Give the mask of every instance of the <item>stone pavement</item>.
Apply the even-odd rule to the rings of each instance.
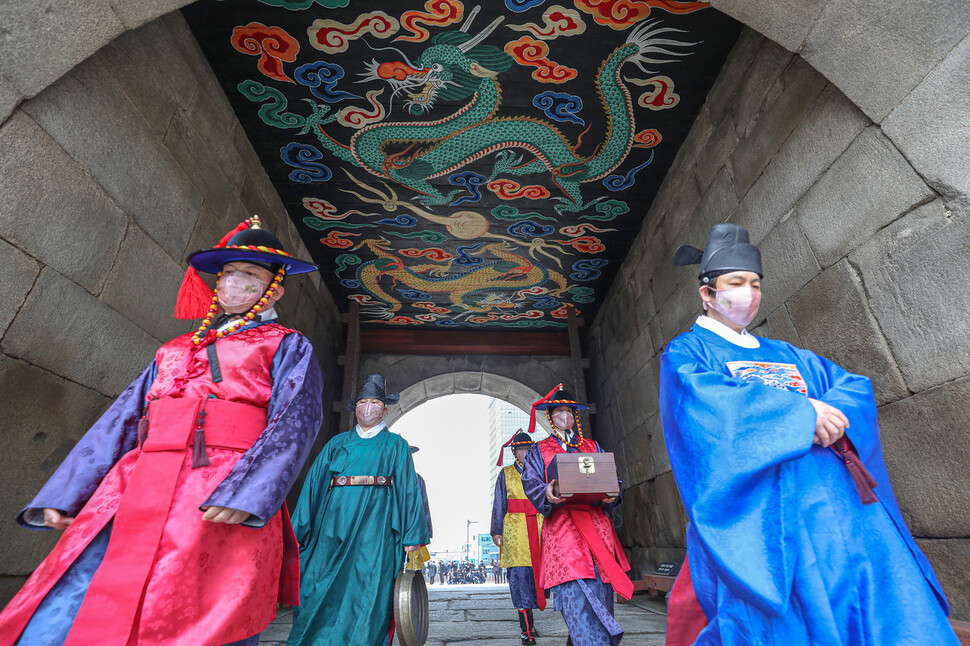
[[[456,644],[490,646],[517,646],[520,642],[518,621],[506,586],[488,585],[436,585],[429,588],[430,612],[430,626],[427,646],[440,646]],[[616,618],[625,632],[621,646],[663,646],[665,631],[664,601],[639,594],[630,603],[616,604]],[[552,609],[551,603],[544,612],[535,611],[536,626],[541,636],[537,641],[539,646],[563,646],[568,632],[560,614]],[[292,612],[288,609],[261,634],[260,646],[283,646],[292,624]]]

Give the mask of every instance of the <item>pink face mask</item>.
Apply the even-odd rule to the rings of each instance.
[[[256,277],[242,272],[235,271],[224,273],[220,278],[217,285],[217,291],[220,304],[225,308],[235,309],[244,306],[252,306],[260,299],[269,285]]]
[[[756,316],[761,302],[761,291],[755,291],[749,284],[741,287],[718,290],[708,286],[709,290],[715,292],[715,300],[713,304],[705,303],[705,309],[709,308],[717,312],[736,325],[747,327]]]
[[[359,423],[366,426],[370,426],[376,424],[381,418],[384,412],[384,408],[382,404],[373,402],[363,402],[356,405],[356,416]]]
[[[574,422],[574,418],[572,413],[568,411],[560,411],[553,414],[552,417],[553,421],[558,428],[565,430],[571,428]]]

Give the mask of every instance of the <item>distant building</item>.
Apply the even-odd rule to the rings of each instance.
[[[527,430],[529,423],[529,413],[509,403],[499,399],[493,399],[488,408],[489,457],[490,463],[488,498],[488,508],[491,509],[496,479],[501,468],[496,465],[500,448],[506,442],[520,429]],[[544,439],[549,434],[538,424],[532,437],[536,441]],[[505,447],[503,465],[507,466],[515,462],[510,447]]]
[[[491,564],[492,559],[499,560],[499,547],[494,544],[490,534],[486,533],[478,534],[479,560],[487,565]]]

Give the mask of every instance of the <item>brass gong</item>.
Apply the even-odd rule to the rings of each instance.
[[[429,625],[429,604],[427,587],[421,569],[402,569],[396,578],[394,594],[394,618],[397,636],[401,646],[423,646],[427,640]]]

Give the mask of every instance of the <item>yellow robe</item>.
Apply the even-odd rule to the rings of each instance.
[[[503,568],[514,567],[530,567],[532,564],[530,555],[529,542],[525,515],[520,513],[506,513],[503,519],[503,537],[500,549],[500,564]],[[521,476],[514,464],[504,468],[507,499],[527,499],[522,485]],[[537,513],[537,522],[541,539],[542,515]]]

